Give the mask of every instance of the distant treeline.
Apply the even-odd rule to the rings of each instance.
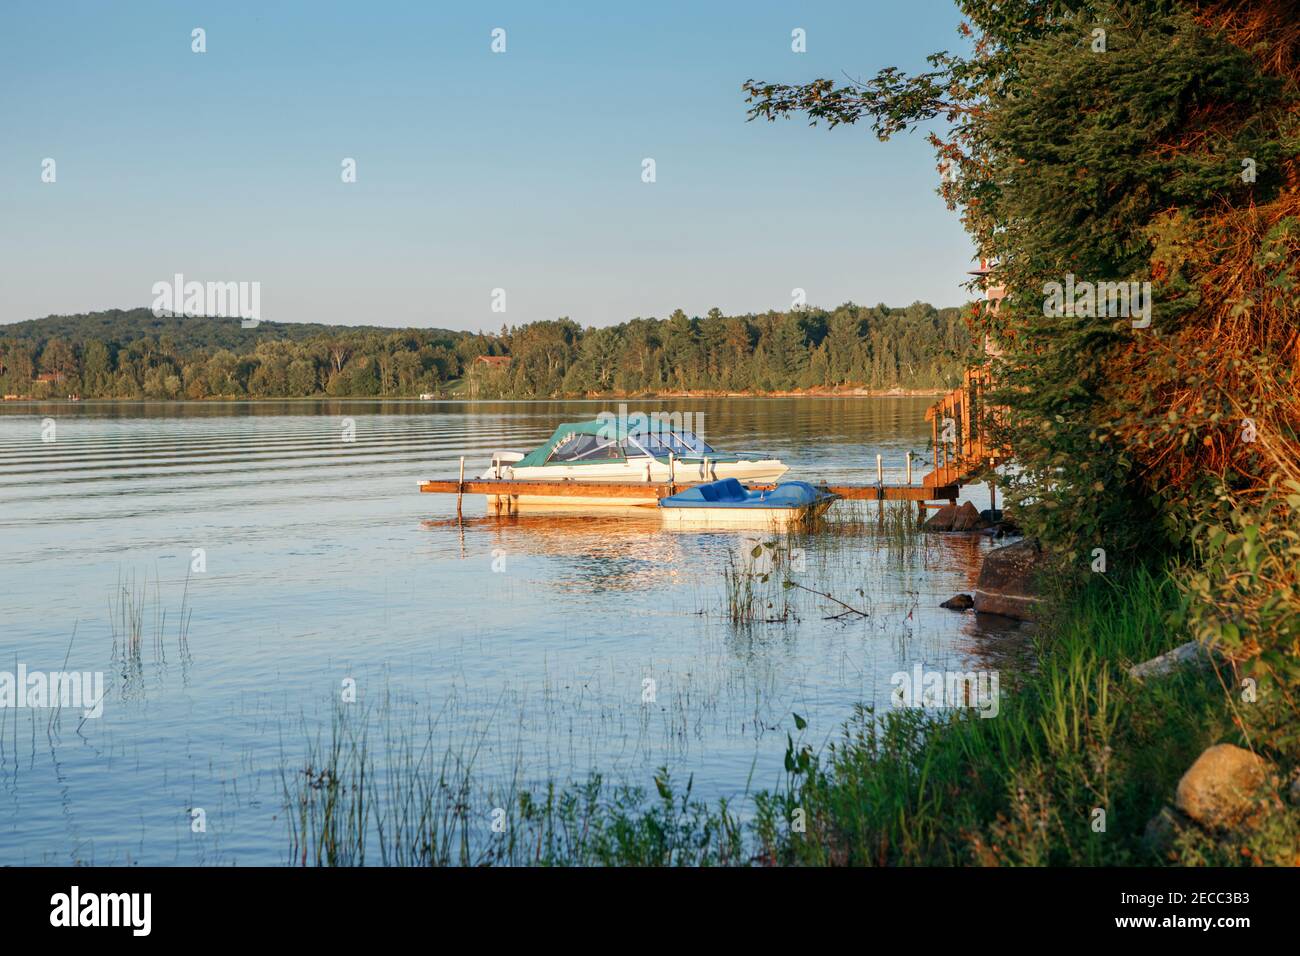
[[[5,394],[39,397],[193,399],[254,397],[404,397],[424,394],[514,398],[646,393],[681,390],[766,392],[838,387],[927,389],[958,384],[974,341],[958,310],[916,303],[903,309],[848,304],[831,311],[812,309],[727,317],[715,308],[703,317],[690,317],[678,309],[668,319],[638,318],[615,326],[585,329],[566,318],[503,328],[499,334],[265,322],[243,329],[237,319],[158,316],[146,309],[48,317],[0,327],[0,384]]]

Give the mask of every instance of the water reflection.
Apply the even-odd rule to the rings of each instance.
[[[507,515],[421,521],[422,528],[435,534],[464,533],[473,537],[477,551],[489,547],[499,573],[509,573],[511,562],[525,556],[559,559],[547,568],[546,583],[555,590],[634,591],[671,585],[680,579],[683,551],[679,543],[661,531],[657,514],[645,515],[643,509],[627,509],[621,514],[518,513]]]

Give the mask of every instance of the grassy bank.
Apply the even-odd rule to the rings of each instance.
[[[1143,843],[1146,824],[1171,797],[1178,779],[1205,746],[1231,736],[1231,721],[1223,689],[1211,670],[1194,670],[1144,684],[1127,677],[1127,666],[1149,658],[1181,642],[1169,624],[1177,594],[1168,576],[1139,572],[1120,586],[1101,578],[1054,614],[1036,639],[1039,663],[991,719],[964,714],[936,726],[914,710],[878,716],[861,709],[847,725],[841,740],[823,754],[801,761],[796,740],[788,790],[774,797],[760,796],[762,857],[777,864],[1112,865],[1162,861]],[[800,808],[805,812],[807,834],[795,834],[780,823]]]
[[[1144,839],[1147,823],[1171,799],[1178,779],[1206,746],[1224,740],[1239,743],[1223,675],[1208,667],[1142,683],[1129,677],[1126,669],[1183,641],[1175,624],[1178,596],[1171,574],[1142,572],[1120,583],[1101,576],[1054,612],[1035,639],[1038,665],[1006,696],[996,717],[982,718],[972,710],[938,722],[915,709],[878,714],[862,707],[847,721],[840,740],[816,754],[802,740],[814,730],[792,715],[784,786],[714,806],[692,799],[691,782],[674,781],[662,770],[646,789],[610,786],[600,778],[534,792],[512,785],[490,793],[475,786],[472,748],[433,759],[433,744],[384,727],[379,747],[371,747],[371,722],[336,721],[329,743],[318,743],[307,768],[284,778],[292,831],[291,860],[297,864],[527,865],[1114,865],[1148,863],[1293,863],[1300,825],[1294,806],[1274,815],[1265,826],[1229,842],[1188,834],[1156,850]]]

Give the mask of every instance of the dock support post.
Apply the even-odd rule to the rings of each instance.
[[[460,456],[460,462],[457,495],[457,510],[458,520],[461,516],[462,510],[462,503],[464,480],[464,468],[465,460],[464,456]]]
[[[940,466],[939,440],[938,429],[938,412],[932,418],[932,448],[933,466],[937,479]]]
[[[912,458],[910,450],[906,454],[906,482],[908,486],[911,486],[913,481],[912,472]]]
[[[879,452],[876,457],[876,477],[877,475],[876,487],[878,506],[878,515],[881,522],[883,522],[884,512],[885,491],[883,481],[883,469],[882,456]]]

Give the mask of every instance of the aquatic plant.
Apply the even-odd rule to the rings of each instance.
[[[654,795],[641,788],[609,784],[598,774],[571,785],[548,783],[535,791],[520,788],[516,780],[499,787],[480,787],[475,776],[475,757],[481,737],[460,748],[437,750],[437,729],[430,724],[424,737],[398,729],[388,709],[354,711],[341,706],[335,712],[328,741],[314,740],[303,766],[281,773],[289,828],[289,863],[300,866],[605,865],[674,866],[730,865],[743,862],[742,826],[724,799],[712,807],[692,798],[693,777],[678,791],[666,767],[654,774]],[[381,745],[370,745],[371,730],[381,731]]]
[[[128,578],[118,577],[114,593],[110,596],[108,618],[110,627],[111,659],[120,668],[121,692],[127,696],[135,696],[143,692],[146,661],[144,651],[146,634],[150,642],[150,660],[161,668],[167,666],[167,636],[169,611],[162,597],[161,578],[155,575],[151,592],[148,578],[138,584],[134,572]],[[187,672],[192,660],[189,644],[189,632],[193,611],[189,603],[190,576],[187,572],[178,608],[173,616],[176,651],[183,669]]]

